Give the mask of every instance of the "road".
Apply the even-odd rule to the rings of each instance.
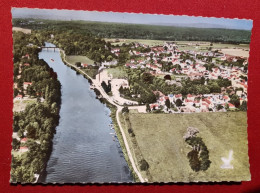
[[[116,114],[116,119],[122,135],[123,139],[127,152],[129,159],[132,165],[134,171],[137,175],[140,181],[141,182],[145,182],[141,174],[138,170],[135,163],[127,141],[126,136],[119,119],[119,114],[123,108],[123,106],[117,104],[113,101],[112,97],[108,96],[106,92],[103,89],[98,80],[93,79],[87,74],[75,65],[69,63],[65,58],[65,52],[62,50],[59,51],[63,52],[63,59],[68,65],[73,67],[75,68],[83,74],[87,76],[92,82],[92,84],[95,88],[99,90],[103,97],[104,98],[110,103],[115,106],[116,106],[117,109]],[[141,107],[139,106],[132,106],[131,110],[132,109],[136,109],[134,107],[137,109]]]

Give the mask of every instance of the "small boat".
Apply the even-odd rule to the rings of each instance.
[[[54,62],[54,59],[51,59],[52,62]]]

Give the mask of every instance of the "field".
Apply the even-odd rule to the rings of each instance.
[[[143,176],[148,178],[149,182],[171,182],[222,181],[233,181],[250,180],[247,139],[247,116],[245,112],[211,113],[177,114],[143,114],[130,111],[129,116],[129,123],[121,116],[121,121],[125,130],[130,125],[136,137],[131,137],[128,133],[127,138],[131,148],[134,153],[136,162],[142,158],[146,160],[149,165],[149,169],[146,173],[142,172]],[[190,167],[188,159],[186,155],[191,149],[184,140],[183,136],[189,126],[198,128],[200,132],[198,136],[202,137],[209,151],[209,158],[212,163],[207,171],[194,172]],[[233,159],[231,162],[235,169],[221,169],[222,162],[221,157],[227,157],[230,150],[234,150]]]
[[[18,27],[13,27],[12,30],[15,31],[20,31],[26,34],[31,34],[31,29],[27,29]]]
[[[127,77],[127,74],[124,69],[126,68],[123,68],[125,67],[119,66],[115,68],[108,68],[107,71],[108,74],[112,74],[113,78],[123,78]]]
[[[66,56],[66,59],[69,63],[74,64],[77,62],[85,63],[86,64],[94,64],[94,61],[85,56],[81,56],[69,55],[71,56]]]
[[[15,100],[13,104],[13,112],[19,112],[24,110],[28,104],[30,104],[36,102],[37,100],[36,98],[32,99],[30,98],[26,98],[28,99],[19,100]]]
[[[111,44],[113,45],[117,45],[117,44],[121,46],[124,43],[129,44],[127,43],[136,42],[143,44],[149,45],[150,46],[154,46],[163,45],[164,43],[164,41],[162,40],[154,40],[138,39],[119,39],[118,38],[119,42],[115,42]],[[111,39],[105,38],[106,41],[114,41],[117,39]]]
[[[217,43],[213,43],[212,48],[214,50],[221,50],[223,53],[232,55],[237,56],[249,57],[249,44],[237,44],[239,45],[231,44]],[[207,52],[209,47],[210,47],[210,42],[202,42],[182,41],[176,41],[177,46],[178,44],[178,49],[182,51],[185,50],[196,51]],[[199,46],[195,45],[198,44]]]

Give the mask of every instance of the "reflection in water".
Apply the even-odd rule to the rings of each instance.
[[[111,131],[110,125],[111,119],[109,116],[110,110],[103,104],[98,101],[93,91],[89,89],[89,83],[83,76],[77,75],[75,71],[64,65],[60,57],[60,52],[49,50],[44,50],[39,54],[39,58],[43,59],[57,72],[58,78],[62,86],[62,101],[60,113],[60,124],[56,129],[56,133],[53,140],[53,150],[47,165],[45,182],[63,182],[67,183],[80,182],[132,182],[132,177],[122,153],[120,145],[115,136],[110,135]],[[48,47],[53,44],[47,44]]]

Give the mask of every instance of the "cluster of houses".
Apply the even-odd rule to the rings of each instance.
[[[231,80],[232,88],[240,98],[240,102],[247,101],[247,81],[242,77],[247,77],[247,74],[244,68],[248,61],[247,58],[238,57],[232,56],[218,52],[209,51],[207,52],[185,51],[185,53],[189,55],[191,59],[187,59],[184,61],[181,57],[181,53],[176,45],[172,42],[165,42],[163,46],[159,46],[151,47],[151,52],[143,53],[135,51],[130,51],[130,54],[140,56],[144,59],[137,59],[139,60],[132,59],[124,66],[131,68],[146,68],[150,69],[151,74],[158,75],[170,75],[172,74],[183,75],[190,78],[191,80],[198,79],[204,77],[205,79],[214,80],[221,78]],[[203,99],[198,100],[194,101],[194,99],[189,97],[182,100],[184,106],[178,109],[178,111],[183,112],[206,112],[210,110],[217,111],[216,109],[217,105],[222,105],[224,110],[227,103],[230,109],[234,109],[236,107],[224,98],[229,96],[225,96],[221,95],[210,95],[202,96]],[[235,62],[240,58],[244,59],[243,67],[231,66],[226,66],[215,63],[217,58],[220,61],[230,61]],[[151,104],[152,109],[160,108],[158,107],[164,104],[165,98],[169,97],[170,101],[174,104],[177,95],[169,95],[159,99],[156,104]],[[173,66],[178,66],[181,68],[173,68],[166,72],[162,70],[162,64],[158,63],[158,60],[162,60],[167,64],[171,62]],[[210,56],[216,58],[211,62],[216,66],[211,69],[207,69],[204,65],[210,63],[205,60]],[[137,47],[139,46],[146,47],[148,46],[142,44],[136,43],[135,46]],[[171,56],[159,57],[161,53],[167,54]],[[197,58],[198,53],[201,57],[202,55],[201,60]],[[207,81],[204,83],[207,84]]]
[[[159,91],[154,91],[154,95],[155,94],[159,95],[159,98],[156,103],[150,104],[150,109],[153,110],[161,109],[165,112],[170,113],[168,112],[175,113],[185,113],[206,112],[210,112],[208,111],[217,112],[225,112],[227,107],[227,105],[230,110],[235,109],[234,105],[230,103],[230,98],[228,95],[216,94],[194,95],[188,94],[185,98],[180,94],[173,94],[165,95]],[[167,108],[166,104],[166,100],[169,100],[170,103],[172,108]],[[243,100],[244,99],[240,98],[240,102],[242,105]]]

